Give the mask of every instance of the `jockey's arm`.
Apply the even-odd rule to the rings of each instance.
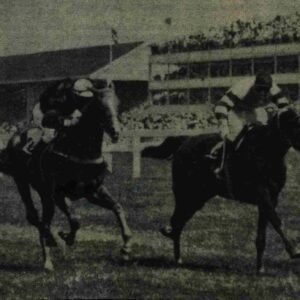
[[[228,114],[230,110],[234,107],[234,104],[227,94],[225,94],[221,99],[216,106],[214,111],[215,113],[216,118],[218,121],[218,127],[222,138],[227,138],[225,137],[229,134],[228,119]]]
[[[270,90],[271,100],[279,109],[283,108],[289,105],[290,103],[289,99],[288,99],[283,91],[274,83],[273,84]]]
[[[46,113],[45,114],[42,121],[42,125],[45,127],[57,129],[58,130],[64,127],[68,127],[76,125],[79,121],[80,117],[81,119],[82,113],[77,109],[75,109],[72,113],[66,116],[61,114],[61,113],[56,110],[51,110]]]
[[[42,126],[44,127],[56,129],[60,129],[63,125],[64,117],[56,110],[51,110],[47,112],[44,115],[42,122]]]

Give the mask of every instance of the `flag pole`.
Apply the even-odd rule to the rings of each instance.
[[[170,17],[165,19],[165,23],[167,27],[167,61],[168,59],[167,66],[167,73],[168,77],[167,84],[167,103],[169,106],[170,102],[170,91],[169,84],[170,66],[170,30],[171,28],[172,20]]]
[[[110,34],[111,36],[109,46],[109,71],[107,79],[107,86],[109,86],[111,82],[111,73],[113,57],[113,40],[112,33],[113,35],[113,30],[111,27],[110,31],[111,30]]]
[[[112,41],[109,45],[109,63],[111,66],[113,59],[113,50],[112,46],[113,48]]]
[[[109,29],[111,30],[110,35],[111,33],[111,39],[109,45],[109,70],[110,70],[108,78],[108,82],[111,83],[112,79],[111,77],[111,73],[110,73],[112,69],[113,55],[113,46],[114,44],[118,44],[118,38],[117,31],[112,27]]]

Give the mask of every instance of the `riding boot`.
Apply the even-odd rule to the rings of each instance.
[[[216,156],[220,158],[219,162],[219,166],[216,167],[214,171],[214,173],[217,179],[220,180],[223,178],[223,172],[226,158],[227,160],[228,158],[228,153],[229,153],[228,149],[230,142],[228,139],[224,139],[221,144],[219,149],[217,149],[218,152]]]
[[[206,158],[208,158],[212,160],[217,160],[217,159],[219,156],[219,154],[221,150],[222,149],[224,144],[224,140],[222,141],[217,143],[212,149],[208,155],[206,155]]]
[[[244,139],[247,134],[255,125],[253,124],[249,124],[245,125],[237,136],[234,140],[233,143],[233,147],[234,151],[237,151],[241,145],[244,140]]]
[[[205,157],[218,164],[216,168],[213,171],[218,180],[222,178],[221,174],[223,170],[224,164],[227,154],[227,149],[230,143],[230,141],[226,139],[225,139],[220,142],[217,143],[212,149],[209,154],[205,156]]]

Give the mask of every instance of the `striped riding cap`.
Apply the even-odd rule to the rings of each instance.
[[[73,89],[76,94],[82,97],[89,97],[87,98],[93,97],[93,91],[92,93],[93,86],[92,82],[90,80],[86,79],[82,78],[84,79],[79,79],[74,82]]]

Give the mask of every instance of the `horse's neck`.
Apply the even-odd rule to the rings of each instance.
[[[284,141],[278,131],[274,129],[269,125],[261,127],[254,129],[252,133],[247,140],[248,145],[247,145],[251,152],[255,152],[258,155],[264,155],[266,160],[279,160],[284,158],[287,153],[289,149],[289,145]]]
[[[280,131],[279,126],[276,121],[276,125],[273,121],[273,123],[269,124],[269,130],[270,130],[273,141],[273,148],[272,150],[276,153],[283,158],[287,153],[289,150],[291,146],[288,140],[283,137],[283,135]]]
[[[78,129],[78,131],[82,136],[83,139],[101,139],[102,141],[104,131],[101,123],[101,119],[103,118],[102,112],[96,102],[89,102],[84,106],[82,108],[81,113],[82,111],[82,116],[75,131]]]

